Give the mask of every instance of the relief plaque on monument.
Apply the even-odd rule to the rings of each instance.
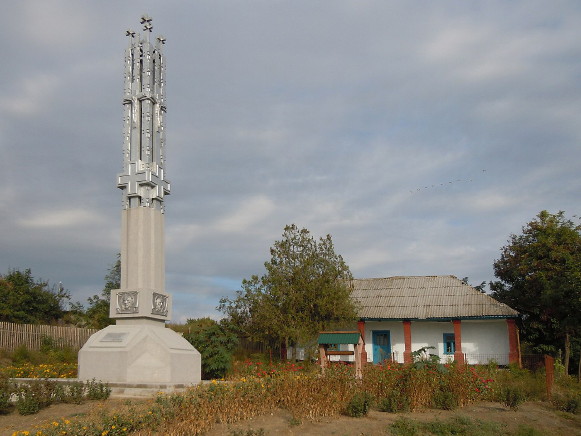
[[[117,292],[117,305],[116,312],[119,314],[130,314],[139,312],[138,297],[138,291],[127,291],[125,292]]]
[[[152,295],[152,309],[151,313],[154,315],[167,316],[168,312],[168,297],[169,296],[154,292]]]

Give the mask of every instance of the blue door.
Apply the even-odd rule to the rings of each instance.
[[[391,359],[391,353],[390,330],[373,330],[372,333],[373,355],[373,363],[377,364],[382,362],[387,359]]]

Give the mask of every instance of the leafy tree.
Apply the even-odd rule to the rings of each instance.
[[[0,276],[0,310],[0,321],[19,323],[50,323],[63,319],[66,304],[70,299],[70,294],[60,286],[51,288],[47,282],[34,280],[30,268],[23,271],[14,269],[9,271],[6,275]]]
[[[101,329],[109,325],[114,324],[114,320],[109,317],[109,310],[111,294],[111,290],[120,288],[121,274],[121,267],[120,256],[118,253],[116,262],[114,264],[109,270],[105,278],[105,286],[100,295],[96,295],[88,298],[89,305],[85,313],[87,321],[86,326],[89,328],[96,328]]]
[[[256,275],[242,281],[242,290],[238,291],[234,299],[225,298],[221,299],[219,308],[238,329],[252,339],[272,344],[281,344],[292,345],[303,344],[313,339],[319,331],[356,320],[356,307],[350,296],[351,292],[350,281],[352,277],[348,267],[341,256],[335,253],[333,243],[330,235],[317,241],[312,237],[307,229],[300,229],[294,224],[285,226],[281,240],[274,243],[270,250],[271,260],[265,263],[266,273],[260,277]]]
[[[202,370],[202,377],[205,379],[223,378],[232,369],[232,355],[238,344],[238,338],[232,326],[225,320],[217,322],[207,317],[196,319],[188,319],[186,323],[187,333],[184,333],[184,338],[194,346],[201,354]]]
[[[534,351],[555,354],[560,348],[565,350],[564,364],[568,370],[571,338],[581,333],[581,227],[566,219],[563,211],[553,214],[542,210],[536,218],[524,226],[520,235],[511,235],[507,245],[501,249],[501,257],[494,262],[494,274],[500,280],[490,283],[495,298],[522,313],[523,335],[524,340],[532,345]]]

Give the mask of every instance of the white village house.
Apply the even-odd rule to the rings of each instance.
[[[454,276],[412,276],[362,279],[354,279],[352,296],[359,305],[358,316],[358,328],[365,342],[364,361],[376,363],[389,359],[402,363],[411,362],[411,353],[423,347],[434,347],[428,353],[438,355],[443,362],[454,360],[471,364],[485,364],[492,360],[502,365],[518,363],[520,350],[515,322],[518,312],[470,286]]]

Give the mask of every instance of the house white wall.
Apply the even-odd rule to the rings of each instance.
[[[507,324],[505,319],[491,319],[489,320],[465,320],[461,322],[461,333],[462,351],[466,356],[466,362],[470,364],[487,364],[491,359],[502,365],[508,364],[509,345]],[[436,347],[428,352],[438,355],[442,362],[453,359],[453,355],[444,354],[444,344],[443,337],[445,333],[455,333],[452,321],[433,322],[429,321],[411,321],[412,352],[424,347]],[[403,322],[399,321],[366,321],[365,326],[365,340],[368,362],[373,362],[373,347],[372,338],[374,330],[389,330],[390,334],[392,357],[395,361],[403,363],[405,347]]]
[[[485,364],[494,359],[498,364],[504,365],[508,365],[509,346],[508,329],[506,319],[495,319],[493,320],[472,320],[462,321],[462,351],[466,356],[468,364],[475,364],[480,363]]]

